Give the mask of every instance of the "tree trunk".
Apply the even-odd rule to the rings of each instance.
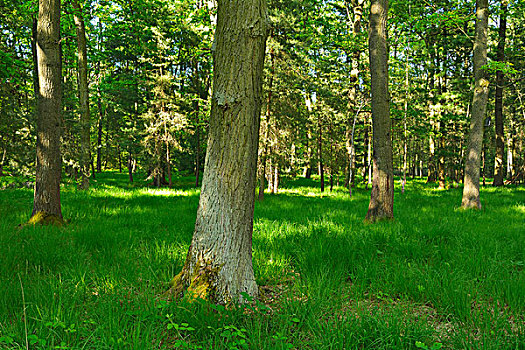
[[[97,157],[96,170],[100,173],[102,169],[102,148],[103,126],[103,117],[104,115],[102,111],[102,107],[100,93],[99,94],[97,101],[98,108],[99,114],[98,127],[97,125],[98,130],[97,137]]]
[[[309,126],[307,125],[308,130],[307,131],[307,163],[304,170],[304,176],[307,180],[311,178],[312,168],[312,151],[311,142],[312,144],[311,137],[311,132]]]
[[[404,193],[406,184],[407,166],[408,141],[407,132],[407,126],[408,106],[409,84],[409,63],[408,56],[409,58],[408,51],[406,56],[405,75],[405,97],[404,106],[403,129],[404,127],[403,134],[403,168],[402,189],[402,193]]]
[[[504,126],[503,103],[503,93],[504,75],[502,71],[498,71],[496,78],[495,105],[495,119],[496,145],[495,154],[494,177],[493,186],[503,186],[503,170],[504,166],[503,162],[504,156]],[[497,62],[505,62],[505,55],[506,25],[507,5],[506,0],[501,0],[501,10],[499,28],[499,39],[497,47]]]
[[[200,111],[199,106],[199,102],[197,99],[196,104],[196,109],[195,107],[196,115],[196,130],[195,134],[196,140],[196,147],[195,168],[195,175],[196,179],[195,183],[195,187],[199,187],[200,175],[200,127],[199,122],[200,124],[200,118],[199,113]]]
[[[128,151],[128,163],[127,161],[129,181],[131,183],[133,183],[133,160],[132,155],[130,151]]]
[[[318,150],[317,148],[318,154],[318,174],[320,177],[320,192],[324,192],[325,183],[324,178],[323,154],[322,145],[323,145],[322,140],[322,130],[321,115],[322,114],[318,113]]]
[[[81,179],[80,189],[89,189],[89,184],[91,151],[90,140],[90,116],[89,101],[88,80],[87,57],[85,26],[83,15],[78,0],[73,0],[72,4],[74,11],[74,19],[76,28],[77,40],[78,68],[79,102],[80,100],[80,117],[81,133],[80,137],[81,149],[80,163]]]
[[[465,164],[465,176],[462,203],[462,208],[474,208],[481,209],[481,205],[479,193],[480,167],[480,159],[482,148],[484,120],[488,96],[489,84],[483,66],[487,64],[487,47],[488,25],[488,0],[477,0],[476,19],[476,35],[474,45],[474,53],[473,57],[474,65],[474,76],[475,84],[472,105],[471,122],[468,145]]]
[[[390,112],[389,110],[390,98],[388,88],[388,54],[386,25],[388,10],[388,0],[371,0],[369,39],[369,49],[371,80],[373,135],[373,180],[371,196],[369,207],[366,217],[366,221],[373,222],[385,219],[393,219],[394,187]]]
[[[62,99],[61,81],[60,40],[60,0],[40,0],[37,30],[37,50],[39,90],[37,102],[37,132],[35,188],[34,195],[34,205],[29,224],[62,224],[63,220],[62,215],[60,197],[61,163],[60,143]]]
[[[265,0],[218,0],[218,21],[215,36],[216,49],[214,53],[214,79],[208,143],[203,181],[194,234],[182,272],[172,280],[171,295],[179,296],[187,289],[190,298],[200,297],[219,303],[245,300],[241,292],[256,298],[258,294],[252,264],[252,240],[258,141],[262,95],[262,83],[266,40],[269,23]]]

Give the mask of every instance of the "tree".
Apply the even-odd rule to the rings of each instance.
[[[484,120],[488,96],[489,84],[484,67],[487,63],[488,12],[488,0],[476,0],[476,34],[474,44],[474,52],[473,56],[475,85],[472,103],[472,108],[471,121],[468,146],[466,154],[464,185],[462,203],[462,208],[474,208],[481,209],[481,205],[479,193],[480,165],[481,153],[482,149]]]
[[[386,26],[388,10],[388,0],[372,0],[370,13],[369,46],[371,81],[373,133],[373,177],[371,197],[367,214],[366,220],[372,222],[380,220],[393,218],[394,187],[391,131],[390,108],[390,99],[388,87],[388,55]]]
[[[182,272],[173,279],[170,293],[176,297],[186,289],[197,297],[205,298],[218,303],[225,303],[235,300],[243,300],[241,292],[256,297],[258,293],[252,266],[252,240],[257,154],[262,97],[262,83],[266,40],[268,29],[266,0],[218,0],[218,19],[215,37],[216,48],[214,54],[214,79],[208,143],[201,194],[194,234]]]
[[[80,111],[81,137],[81,151],[80,160],[81,180],[80,189],[89,189],[89,181],[91,158],[90,135],[90,114],[89,101],[88,80],[87,55],[85,25],[82,10],[77,0],[73,0],[72,3],[74,11],[74,19],[76,28],[77,40],[78,68],[78,83],[79,89]]]
[[[62,106],[60,45],[60,0],[40,0],[37,31],[37,51],[39,90],[37,100],[37,137],[36,160],[36,172],[33,213],[28,223],[57,224],[63,223],[60,198],[61,160],[60,145],[61,110]]]
[[[496,146],[494,170],[494,177],[493,186],[503,186],[503,172],[504,166],[503,162],[505,146],[504,145],[504,127],[503,104],[503,95],[504,73],[499,69],[496,74],[495,110],[495,116]],[[497,47],[497,61],[501,63],[505,62],[505,50],[506,28],[507,23],[506,18],[508,10],[506,0],[501,0],[501,8],[499,28],[499,35]]]

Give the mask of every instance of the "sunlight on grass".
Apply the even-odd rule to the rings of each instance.
[[[195,331],[181,334],[192,344],[226,350],[221,332],[230,325],[243,330],[251,348],[263,349],[308,348],[334,348],[415,349],[415,341],[431,344],[441,341],[445,348],[515,349],[525,342],[525,274],[523,266],[525,246],[523,223],[525,212],[525,191],[521,188],[482,188],[482,199],[486,204],[482,211],[458,211],[462,189],[439,191],[420,180],[408,182],[404,195],[396,188],[395,221],[371,225],[364,223],[370,192],[361,185],[353,189],[352,198],[342,186],[320,193],[318,181],[305,179],[285,180],[278,194],[269,194],[255,204],[253,255],[255,276],[265,302],[271,311],[260,312],[222,308],[205,304],[159,303],[157,297],[167,290],[169,281],[182,269],[194,228],[199,196],[190,179],[182,179],[171,189],[158,189],[124,183],[126,174],[100,175],[101,180],[87,192],[78,192],[73,184],[64,186],[62,204],[69,223],[65,228],[33,227],[18,231],[14,222],[31,213],[32,193],[29,189],[0,191],[0,254],[4,261],[0,268],[0,339],[13,339],[14,348],[24,348],[24,324],[19,312],[26,308],[29,333],[46,342],[46,348],[67,344],[71,348],[150,348],[154,342],[160,348],[170,348],[172,335],[166,328],[168,323],[188,323]],[[24,287],[26,305],[22,305],[19,275]]]

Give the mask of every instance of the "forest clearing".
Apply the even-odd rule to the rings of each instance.
[[[25,348],[24,327],[37,348],[110,349],[198,348],[219,349],[417,349],[416,341],[430,347],[438,342],[446,349],[523,349],[525,342],[525,316],[524,231],[525,188],[482,188],[484,211],[460,210],[461,189],[439,190],[419,180],[409,181],[405,194],[396,193],[396,221],[371,225],[363,221],[370,192],[359,185],[351,198],[342,186],[321,194],[317,180],[286,180],[279,194],[269,195],[255,207],[253,250],[255,277],[261,291],[260,301],[251,304],[226,307],[199,301],[166,302],[161,296],[168,288],[168,282],[182,267],[193,232],[199,193],[192,187],[194,178],[176,178],[174,189],[155,189],[127,184],[127,174],[101,173],[89,191],[79,193],[72,184],[63,188],[64,214],[71,222],[65,227],[28,227],[16,232],[12,226],[27,219],[33,192],[29,189],[0,190],[0,254],[3,262],[0,268],[0,348]]]

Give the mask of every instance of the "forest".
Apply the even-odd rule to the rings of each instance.
[[[525,349],[525,0],[0,0],[0,349]]]

